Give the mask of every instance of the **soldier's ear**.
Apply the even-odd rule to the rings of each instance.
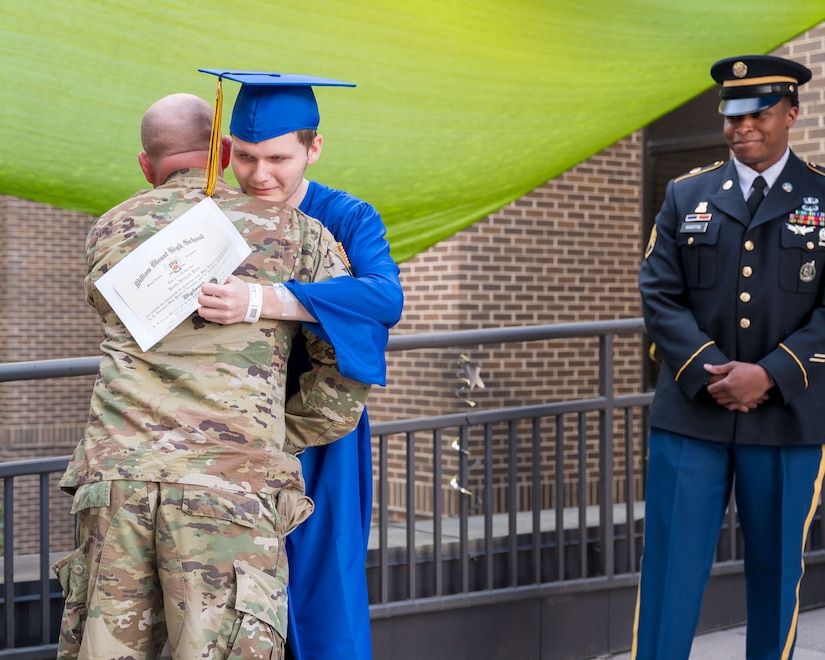
[[[143,172],[146,179],[151,185],[155,186],[154,177],[154,171],[151,162],[149,158],[145,152],[140,152],[138,155],[139,164]]]
[[[786,127],[789,129],[794,125],[798,116],[798,112],[799,110],[798,106],[794,106],[792,105],[789,109],[787,115],[786,123]]]

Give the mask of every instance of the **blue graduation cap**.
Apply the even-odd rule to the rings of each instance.
[[[310,76],[250,71],[237,71],[217,69],[198,69],[202,72],[242,84],[234,106],[229,131],[235,136],[248,142],[258,142],[303,129],[317,129],[320,119],[317,103],[312,88],[319,86],[338,86],[355,87],[354,83]]]

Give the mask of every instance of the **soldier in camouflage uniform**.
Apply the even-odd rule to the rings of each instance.
[[[59,485],[74,495],[73,509],[78,521],[78,549],[54,566],[67,597],[57,657],[96,660],[157,658],[168,637],[174,658],[282,658],[287,621],[285,536],[311,513],[296,452],[304,448],[333,441],[356,427],[369,387],[340,375],[333,349],[313,335],[306,335],[314,369],[303,376],[299,393],[284,402],[285,366],[299,323],[263,320],[221,327],[193,314],[151,349],[143,353],[93,283],[148,238],[202,199],[212,114],[209,103],[189,95],[171,95],[152,105],[143,120],[141,166],[154,189],[139,193],[100,217],[87,241],[86,299],[101,315],[104,334],[100,372],[93,391],[88,426]],[[269,283],[317,281],[349,274],[332,237],[319,223],[296,211],[249,198],[219,179],[213,197],[254,250],[234,274],[244,279]]]

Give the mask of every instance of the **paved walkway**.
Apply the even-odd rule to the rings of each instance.
[[[693,644],[690,660],[736,660],[745,658],[745,627],[742,626],[703,634],[696,637]],[[825,608],[800,613],[797,638],[794,656],[794,660],[825,660]],[[614,655],[603,656],[598,660],[629,660],[630,653],[623,653]]]

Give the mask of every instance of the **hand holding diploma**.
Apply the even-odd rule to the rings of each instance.
[[[234,226],[211,198],[207,198],[162,229],[118,263],[96,282],[96,286],[134,338],[145,352],[199,308],[198,297],[202,285],[207,282],[223,283],[252,250]]]

